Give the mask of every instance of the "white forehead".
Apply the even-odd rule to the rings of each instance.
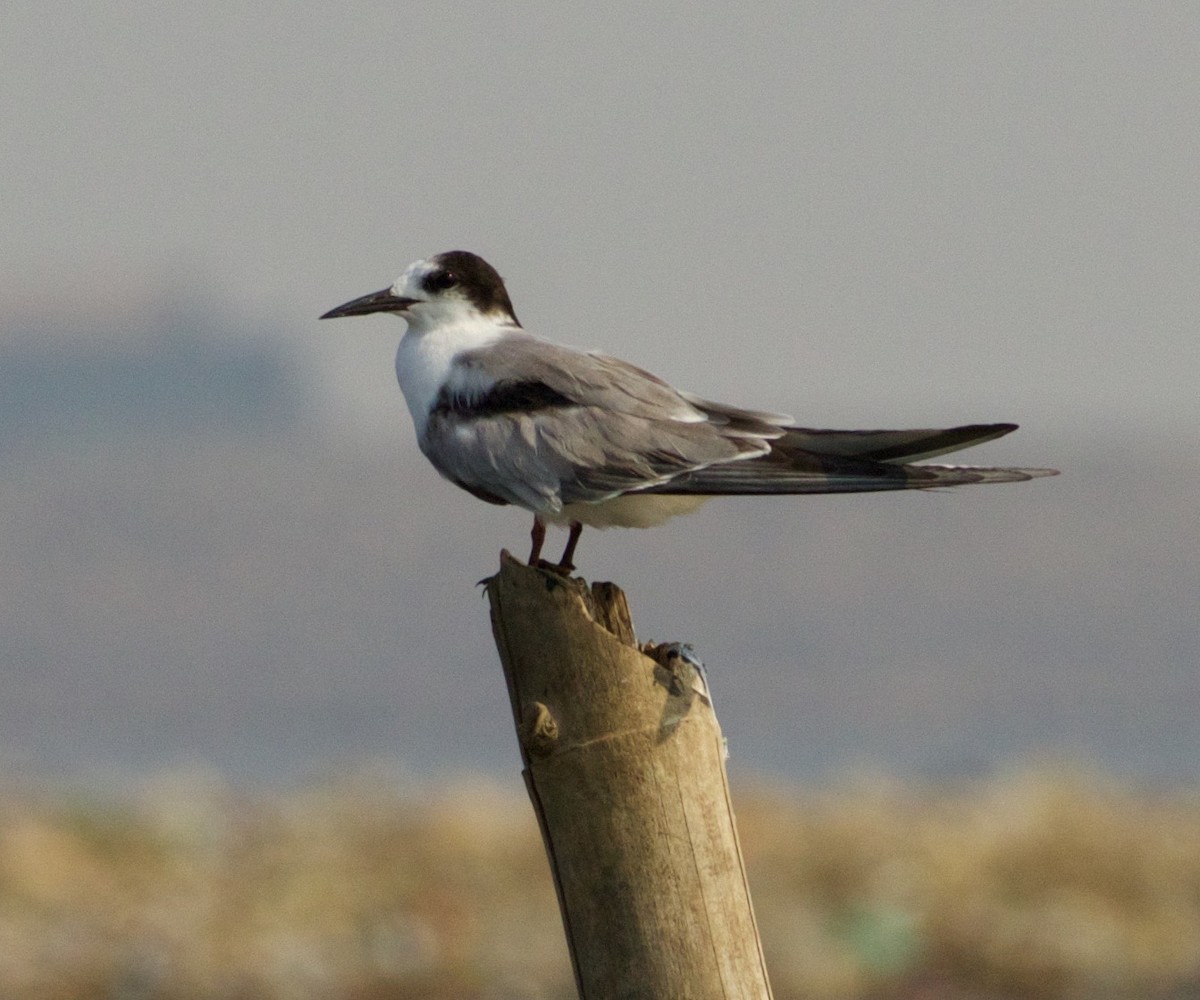
[[[421,284],[424,278],[432,271],[438,268],[438,264],[432,259],[424,259],[412,262],[396,280],[390,289],[392,293],[400,296],[419,299],[427,296]]]

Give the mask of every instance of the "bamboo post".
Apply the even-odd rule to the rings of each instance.
[[[508,683],[527,786],[551,863],[580,1000],[769,1000],[771,995],[735,827],[724,763],[724,744],[703,677],[675,647],[638,648],[624,594],[615,585],[566,578],[522,564],[503,551],[499,573],[487,582],[494,636]]]

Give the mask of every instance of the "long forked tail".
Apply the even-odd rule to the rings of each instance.
[[[938,488],[979,483],[1019,482],[1057,474],[1057,470],[1041,468],[1003,468],[906,464],[902,463],[939,455],[1003,436],[1017,428],[1016,424],[986,424],[945,429],[846,431],[787,428],[783,436],[771,442],[769,454],[694,470],[645,492],[676,494],[736,494],[747,495],[836,493]]]

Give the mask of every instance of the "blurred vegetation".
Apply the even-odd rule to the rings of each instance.
[[[0,794],[0,996],[34,1000],[170,1000],[332,998],[336,1000],[569,1000],[575,996],[555,900],[536,827],[517,778],[507,785],[472,779],[414,785],[366,768],[289,791],[245,792],[203,775],[165,775],[131,793],[91,792],[8,783]],[[738,795],[738,820],[776,998],[992,1000],[1007,998],[1179,998],[1200,996],[1200,794],[1131,787],[1069,770],[1041,768],[956,787],[907,785],[865,777],[821,792],[761,786]]]

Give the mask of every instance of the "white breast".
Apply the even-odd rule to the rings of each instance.
[[[486,390],[492,381],[477,370],[456,366],[455,359],[461,352],[486,346],[503,337],[506,329],[481,318],[479,322],[468,322],[451,326],[439,326],[434,330],[424,331],[411,325],[399,344],[396,357],[396,372],[398,382],[412,416],[419,440],[423,439],[430,411],[443,387],[470,392]]]

